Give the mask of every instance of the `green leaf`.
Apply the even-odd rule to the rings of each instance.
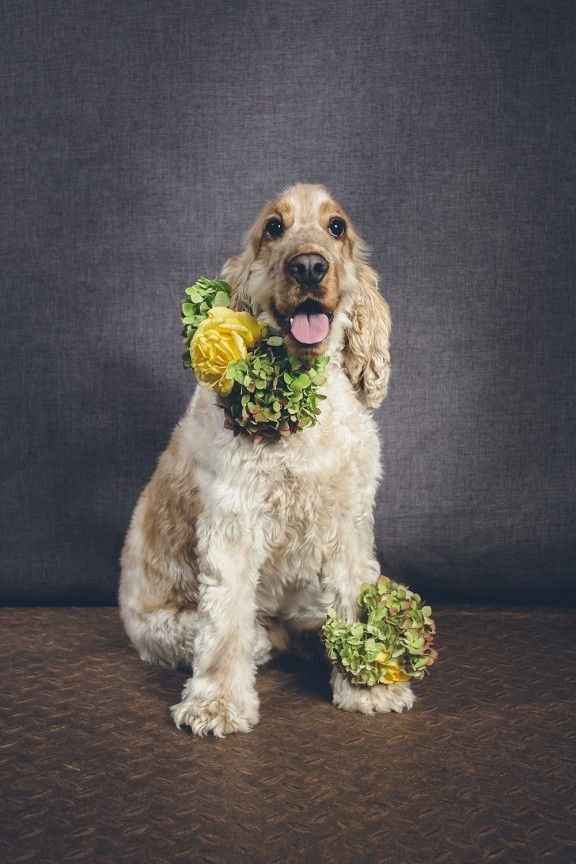
[[[211,306],[216,307],[228,307],[230,304],[230,297],[228,293],[224,291],[218,291],[215,296]]]
[[[225,374],[227,379],[232,380],[241,384],[243,380],[243,373],[237,367],[236,363],[230,363],[227,368]]]
[[[199,291],[193,286],[186,289],[185,293],[187,294],[191,301],[195,304],[199,304],[203,302],[204,298],[204,294]]]
[[[285,340],[280,336],[274,335],[267,338],[266,341],[267,344],[273,347],[279,347],[283,345]]]
[[[295,389],[302,390],[310,384],[310,378],[306,373],[302,373],[296,377],[293,382],[292,385]]]

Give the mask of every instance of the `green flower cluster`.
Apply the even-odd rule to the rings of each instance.
[[[326,379],[325,369],[329,361],[327,354],[315,357],[308,363],[286,351],[281,336],[270,336],[248,354],[248,358],[229,365],[226,375],[237,383],[230,395],[225,398],[226,410],[232,424],[251,434],[275,437],[279,434],[288,434],[314,425],[320,413],[320,401],[326,398],[319,390]]]
[[[185,297],[181,304],[181,314],[186,351],[183,355],[183,360],[185,368],[191,368],[190,344],[199,326],[205,319],[209,310],[213,307],[218,306],[230,307],[230,287],[225,281],[208,279],[207,277],[200,277],[193,285],[185,289]]]
[[[235,384],[228,395],[218,397],[226,415],[226,425],[235,430],[272,439],[315,425],[320,413],[320,401],[326,398],[318,389],[326,382],[326,368],[329,362],[328,355],[320,355],[306,360],[287,353],[282,335],[264,334],[263,340],[250,351],[245,359],[230,363],[224,375]],[[230,307],[231,288],[225,281],[200,277],[193,285],[185,289],[185,297],[180,306],[186,350],[183,355],[184,366],[192,369],[191,343],[199,327],[206,319],[211,308],[218,306]]]
[[[422,678],[437,658],[437,653],[432,646],[436,630],[430,606],[422,605],[421,597],[404,586],[382,575],[375,584],[363,586],[359,599],[362,621],[349,624],[336,617],[334,610],[330,610],[322,629],[322,635],[328,656],[348,677],[352,684],[370,686],[396,683]]]

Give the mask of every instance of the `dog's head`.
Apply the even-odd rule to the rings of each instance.
[[[247,309],[283,333],[288,351],[304,356],[327,352],[333,354],[341,351],[345,369],[367,405],[374,408],[386,395],[389,372],[389,350],[390,318],[387,305],[378,291],[376,274],[366,262],[366,248],[347,214],[321,185],[297,184],[266,204],[247,236],[244,253],[226,261],[222,275],[232,286],[234,306]]]

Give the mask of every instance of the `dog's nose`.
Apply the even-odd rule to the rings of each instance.
[[[310,253],[306,254],[299,254],[291,258],[287,263],[287,271],[301,286],[308,287],[319,285],[329,268],[328,262],[322,255],[315,253]]]

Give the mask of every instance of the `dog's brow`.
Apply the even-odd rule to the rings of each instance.
[[[293,220],[293,209],[288,201],[282,199],[275,202],[273,206],[274,213],[270,215],[277,215],[281,217],[284,222],[284,224],[288,226],[292,224]]]

